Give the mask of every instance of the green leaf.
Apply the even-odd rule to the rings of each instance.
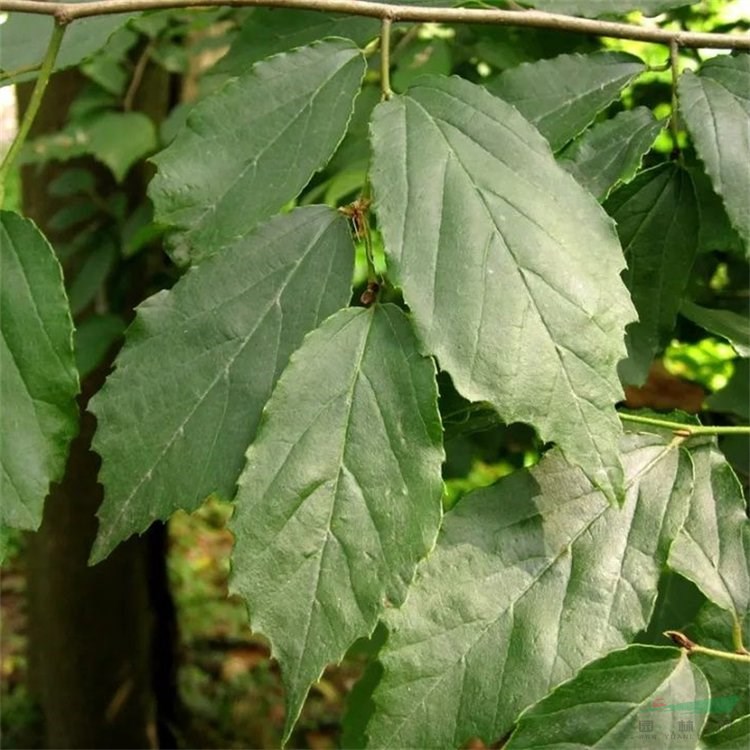
[[[329,40],[277,56],[256,65],[199,103],[172,144],[154,158],[159,170],[149,189],[155,205],[155,220],[174,226],[178,235],[172,237],[174,258],[197,262],[237,239],[298,195],[316,170],[323,168],[344,135],[365,70],[364,59],[360,50],[345,40]]]
[[[491,487],[467,494],[445,518],[438,545],[418,570],[405,606],[384,616],[390,634],[380,656],[385,672],[373,698],[378,709],[369,727],[370,746],[414,748],[456,747],[473,735],[491,743],[509,731],[520,712],[577,672],[584,664],[628,643],[648,622],[654,604],[658,582],[671,543],[687,513],[692,481],[690,457],[673,445],[669,436],[634,434],[622,438],[622,458],[629,486],[624,505],[617,509],[556,451],[549,452],[534,469],[517,471]]]
[[[710,690],[706,679],[701,670],[690,662],[686,653],[674,648],[635,645],[610,654],[584,667],[574,678],[555,689],[552,693],[522,715],[517,727],[506,746],[507,750],[560,750],[578,747],[638,748],[648,746],[647,740],[656,735],[670,748],[695,748],[695,739],[703,729],[710,704]],[[691,721],[691,730],[679,732],[680,722]]]
[[[1,211],[0,216],[0,354],[0,402],[2,406],[0,413],[0,464],[2,468],[0,522],[3,526],[32,530],[40,526],[44,501],[51,481],[58,481],[63,474],[69,443],[78,431],[78,409],[75,399],[79,387],[73,352],[73,328],[64,288],[62,271],[52,248],[33,223],[11,212]]]
[[[707,732],[714,731],[744,715],[750,713],[750,683],[747,664],[698,653],[694,653],[690,658],[703,672],[709,681],[712,697],[711,711],[706,728]],[[693,623],[685,632],[695,642],[705,647],[726,651],[734,650],[732,636],[732,620],[728,612],[707,601]],[[750,619],[744,623],[744,643],[750,643]]]
[[[108,111],[87,119],[83,122],[74,122],[56,133],[39,137],[29,143],[24,151],[23,161],[27,163],[38,163],[53,160],[63,161],[89,154],[107,166],[112,172],[118,182],[122,182],[132,165],[154,151],[157,146],[156,128],[152,120],[141,112],[120,112]]]
[[[595,17],[607,15],[621,15],[633,11],[639,11],[646,15],[653,16],[670,9],[696,4],[697,0],[522,0],[522,4],[544,11],[578,16]]]
[[[636,316],[619,273],[625,263],[611,222],[592,197],[556,164],[545,141],[513,108],[477,86],[457,78],[434,78],[376,107],[372,127],[374,153],[372,175],[379,225],[383,231],[390,276],[402,289],[425,350],[435,355],[461,394],[469,400],[490,402],[506,421],[525,421],[537,427],[543,439],[558,442],[569,459],[580,464],[611,499],[623,490],[616,442],[622,430],[612,405],[622,397],[615,364],[624,355],[623,328]]]
[[[750,715],[745,715],[724,727],[716,732],[702,736],[701,741],[700,748],[704,749],[739,750],[746,750],[750,743]]]
[[[711,180],[715,191],[722,198],[730,220],[745,242],[746,250],[750,254],[750,173],[747,165],[750,161],[750,100],[747,93],[750,89],[750,54],[737,54],[730,56],[718,56],[706,61],[697,73],[688,70],[679,78],[678,89],[681,113],[700,157]]]
[[[728,340],[738,354],[744,357],[750,356],[750,322],[748,317],[729,310],[713,309],[702,307],[686,299],[681,305],[680,313],[689,320],[704,328],[709,332]]]
[[[597,114],[618,98],[621,90],[646,68],[643,62],[634,56],[618,52],[597,52],[589,55],[566,54],[550,59],[521,65],[505,71],[487,86],[490,91],[514,106],[536,127],[549,142],[554,152],[558,151],[579,134],[593,121]]]
[[[750,523],[746,514],[746,504],[739,481],[716,444],[713,440],[690,450],[695,467],[695,485],[688,516],[670,551],[668,563],[671,569],[695,583],[708,599],[732,614],[739,624],[750,612],[750,571],[747,564],[750,553]]]
[[[640,107],[617,114],[614,118],[593,126],[561,153],[558,158],[560,165],[572,174],[578,182],[591,192],[601,202],[618,183],[629,182],[639,170],[643,157],[650,149],[662,127],[662,123],[656,119],[649,108]]]
[[[750,422],[750,393],[748,387],[750,380],[750,359],[737,359],[733,361],[734,371],[726,386],[709,397],[706,403],[711,410],[720,412],[733,413],[737,415],[746,422]]]
[[[12,12],[0,27],[0,70],[7,72],[14,72],[20,69],[39,65],[44,57],[54,26],[54,19],[49,16]],[[125,25],[134,14],[107,15],[95,18],[81,19],[68,26],[56,60],[54,70],[59,70],[76,65],[104,46],[111,35],[119,28]],[[25,72],[6,78],[0,78],[0,85],[7,85],[36,77],[36,72]]]
[[[640,385],[645,381],[654,355],[671,336],[697,251],[698,225],[698,210],[691,179],[685,171],[671,162],[641,173],[634,181],[615,192],[605,204],[606,211],[615,219],[628,266],[623,275],[639,315],[639,321],[629,326],[626,340],[629,357],[620,364],[620,375],[624,384]]]
[[[125,330],[125,325],[120,317],[110,314],[88,316],[75,330],[75,345],[76,365],[79,372],[79,377],[83,379],[101,364],[108,351]]]
[[[700,222],[699,249],[700,253],[715,251],[728,251],[742,256],[744,253],[742,240],[732,226],[720,197],[714,192],[710,179],[701,167],[687,167],[693,182],[699,206]]]
[[[183,277],[169,292],[159,292],[140,306],[117,361],[117,369],[90,405],[99,422],[93,445],[104,461],[99,478],[105,488],[105,499],[99,511],[100,527],[91,561],[101,561],[121,540],[146,529],[154,519],[166,519],[177,509],[193,510],[212,491],[230,498],[243,464],[245,451],[255,434],[262,410],[281,371],[305,334],[350,300],[354,250],[346,221],[333,210],[311,206],[273,219]]]
[[[253,629],[268,635],[281,666],[287,697],[285,736],[287,740],[308,690],[329,662],[339,661],[356,638],[370,634],[386,608],[402,605],[418,561],[433,547],[441,519],[442,482],[440,472],[443,455],[434,364],[420,355],[407,317],[394,305],[343,309],[306,338],[279,381],[268,406],[257,440],[249,449],[236,500],[237,510],[230,526],[236,540],[232,568],[231,590],[247,599]]]
[[[243,23],[228,52],[209,73],[236,75],[244,72],[255,63],[273,55],[329,37],[342,37],[362,46],[378,35],[380,26],[379,19],[322,13],[309,10],[274,8],[256,8]]]

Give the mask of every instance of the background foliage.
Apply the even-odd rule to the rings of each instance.
[[[100,562],[127,538],[172,517],[173,581],[183,612],[182,694],[196,716],[205,717],[213,704],[233,717],[193,722],[181,742],[222,745],[248,694],[265,708],[268,720],[243,725],[253,744],[325,745],[353,683],[340,741],[347,747],[447,747],[507,740],[507,747],[658,743],[676,733],[679,747],[744,746],[750,736],[747,637],[750,584],[746,491],[748,474],[748,253],[750,249],[750,56],[665,47],[529,28],[394,24],[386,77],[381,68],[378,21],[286,9],[162,10],[76,21],[65,35],[55,68],[76,67],[84,81],[61,130],[27,140],[13,169],[62,165],[47,190],[59,203],[44,236],[21,212],[16,172],[6,172],[0,229],[3,345],[2,401],[3,528],[36,530],[49,483],[60,480],[77,421],[78,385],[118,353],[106,383],[90,403],[105,495],[90,563]],[[548,1],[524,4],[584,16],[625,17],[665,27],[736,32],[749,28],[740,3]],[[12,13],[0,27],[2,84],[33,79],[52,20]],[[166,71],[173,88],[163,121],[135,106],[150,69]],[[209,545],[207,591],[187,581],[193,551],[186,539]],[[231,582],[249,610],[224,602],[231,538]],[[680,630],[697,648],[668,646],[663,630]],[[212,605],[197,615],[190,598],[209,595]],[[150,179],[147,195],[131,188],[145,170]],[[261,632],[280,666],[283,694]],[[347,657],[340,672],[323,671]]]

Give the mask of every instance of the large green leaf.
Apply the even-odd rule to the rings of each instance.
[[[260,415],[275,382],[304,335],[348,301],[353,267],[353,248],[346,221],[333,210],[311,206],[273,219],[186,275],[171,291],[158,293],[140,306],[114,373],[90,405],[99,423],[93,446],[104,459],[100,477],[106,497],[99,511],[100,529],[91,557],[95,562],[105,557],[116,544],[134,533],[144,531],[154,519],[166,519],[178,508],[192,510],[212,491],[230,498],[243,464],[245,452],[256,431]]]
[[[443,456],[434,364],[420,356],[408,318],[396,306],[342,310],[309,335],[282,376],[268,406],[258,437],[248,451],[246,467],[240,479],[236,513],[231,525],[236,540],[231,588],[247,599],[253,628],[268,635],[280,664],[287,693],[286,739],[293,727],[310,684],[318,678],[327,663],[340,660],[354,639],[371,633],[385,608],[402,605],[418,561],[433,547],[440,522],[442,486],[440,467]]]
[[[750,356],[750,320],[747,315],[742,315],[731,310],[713,309],[700,306],[686,299],[681,305],[680,312],[683,316],[712,333],[728,340],[739,354],[746,357]]]
[[[744,750],[750,745],[750,715],[745,715],[717,731],[702,737],[700,747],[701,749]]]
[[[458,391],[469,400],[490,402],[507,421],[525,421],[537,427],[543,439],[557,442],[571,461],[580,463],[591,478],[612,499],[623,489],[617,452],[617,440],[621,429],[612,405],[622,397],[615,364],[624,355],[623,329],[635,316],[629,296],[618,274],[625,263],[612,223],[591,196],[556,164],[545,141],[512,107],[477,86],[457,78],[434,78],[376,107],[372,128],[374,155],[372,174],[379,224],[383,232],[391,277],[401,286],[426,351],[437,356],[441,368],[449,372]]]
[[[578,16],[595,17],[606,15],[619,15],[633,11],[640,11],[646,15],[653,16],[670,9],[696,4],[697,0],[522,0],[522,4],[544,11]]]
[[[617,509],[556,451],[547,454],[535,468],[514,473],[491,487],[469,494],[446,516],[436,549],[419,568],[405,606],[384,616],[390,635],[380,655],[385,674],[374,695],[377,710],[368,730],[371,747],[454,748],[473,735],[489,743],[508,732],[521,711],[538,700],[589,661],[622,646],[647,624],[656,596],[657,584],[672,541],[687,514],[692,482],[692,465],[686,453],[676,448],[669,436],[629,434],[622,439],[622,456],[629,487],[623,507]]]
[[[616,221],[619,235],[628,265],[624,277],[639,315],[639,321],[629,326],[627,335],[628,359],[620,364],[621,378],[625,384],[641,385],[645,380],[654,355],[671,335],[689,278],[697,250],[698,230],[698,210],[691,179],[687,173],[675,164],[669,163],[641,173],[634,181],[615,192],[607,201],[605,208]]]
[[[681,112],[699,155],[711,179],[715,192],[722,197],[729,218],[745,242],[747,251],[750,252],[750,170],[747,166],[750,158],[750,54],[738,54],[731,56],[719,56],[706,61],[697,73],[686,71],[679,80],[678,89]]]
[[[54,25],[54,19],[49,16],[11,12],[5,23],[0,25],[0,71],[12,72],[40,64],[45,54]],[[68,26],[55,63],[55,70],[73,66],[91,55],[106,44],[110,36],[134,15],[130,13],[104,16],[79,20]],[[0,85],[15,83],[34,77],[35,72],[27,72],[0,80]]]
[[[648,747],[655,737],[663,740],[661,747],[693,749],[705,723],[710,704],[710,693],[707,681],[701,670],[690,662],[685,652],[674,648],[635,645],[610,654],[586,666],[571,680],[565,683],[521,716],[518,726],[505,747],[509,750],[568,750],[573,747],[639,748]]]
[[[639,107],[632,110],[623,111],[611,119],[594,125],[562,152],[558,158],[560,164],[569,172],[600,201],[605,199],[613,187],[619,183],[631,180],[639,169],[644,155],[648,152],[662,127],[662,123],[656,119],[649,108]]]
[[[154,158],[159,170],[150,187],[158,221],[174,226],[176,234],[171,237],[174,256],[178,261],[198,261],[240,237],[297,195],[316,171],[325,165],[344,135],[365,69],[364,57],[357,47],[344,40],[329,40],[271,58],[256,65],[195,106],[173,144]]]
[[[691,454],[695,467],[695,485],[689,513],[685,523],[670,551],[669,567],[695,583],[710,601],[732,613],[738,624],[750,613],[750,571],[747,564],[750,554],[750,525],[746,513],[746,504],[739,481],[713,440],[693,449]]]
[[[73,351],[73,326],[64,289],[62,271],[52,248],[33,223],[11,212],[1,211],[0,216],[0,369],[0,464],[3,472],[0,481],[0,524],[21,529],[36,529],[41,522],[43,505],[51,481],[59,480],[63,473],[69,443],[78,430],[78,409],[74,398],[78,392],[78,380]]]
[[[598,52],[589,55],[566,54],[547,60],[523,64],[505,71],[488,85],[490,91],[516,107],[526,119],[536,126],[549,142],[553,150],[557,151],[582,132],[594,119],[598,113],[619,97],[620,91],[632,81],[634,77],[646,69],[641,60],[628,54],[616,52]]]

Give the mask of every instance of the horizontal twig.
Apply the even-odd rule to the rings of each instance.
[[[736,35],[673,30],[569,16],[532,10],[515,10],[431,7],[391,4],[358,0],[95,0],[91,2],[67,3],[48,2],[44,0],[0,0],[0,11],[53,15],[59,23],[66,24],[78,19],[109,14],[128,13],[160,9],[226,7],[265,7],[309,10],[375,18],[382,20],[413,22],[436,22],[449,24],[472,23],[538,28],[670,45],[695,48],[750,49],[750,35]]]

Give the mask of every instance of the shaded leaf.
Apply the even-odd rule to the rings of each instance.
[[[747,386],[750,382],[750,359],[737,359],[733,361],[734,371],[726,386],[709,397],[706,402],[709,408],[714,411],[732,413],[736,414],[746,422],[750,422],[750,390]]]
[[[214,74],[239,75],[257,62],[273,55],[329,37],[343,37],[361,46],[378,35],[380,27],[379,19],[322,13],[309,10],[277,8],[256,8],[243,23],[227,53],[209,73]]]
[[[700,748],[719,748],[722,750],[745,750],[750,744],[750,715],[745,715],[715,732],[705,735],[701,739]]]
[[[750,713],[750,680],[748,680],[748,665],[709,655],[695,653],[690,658],[705,674],[710,684],[712,699],[711,710],[706,727],[706,732],[712,732],[746,714]],[[725,651],[733,651],[733,623],[730,613],[707,601],[693,623],[686,632],[691,639],[703,646]],[[750,643],[750,619],[744,622],[744,644]]]
[[[402,605],[418,561],[432,548],[440,524],[442,485],[440,467],[443,456],[434,364],[420,356],[407,317],[394,305],[343,309],[306,338],[279,381],[270,402],[256,442],[249,449],[236,500],[237,509],[231,525],[236,540],[231,589],[248,600],[252,628],[268,635],[281,666],[287,697],[286,740],[290,733],[308,690],[329,662],[339,661],[356,638],[370,634],[386,607]]]
[[[510,730],[519,713],[590,661],[626,644],[648,622],[655,601],[657,584],[671,544],[687,513],[692,483],[690,458],[665,436],[634,434],[622,438],[622,458],[629,487],[623,508],[616,508],[556,451],[547,454],[535,468],[513,473],[493,486],[469,494],[446,516],[436,549],[419,568],[405,606],[384,616],[390,634],[380,656],[385,672],[374,698],[378,710],[368,729],[371,747],[455,747],[474,735],[490,743]]]
[[[649,108],[640,107],[617,114],[614,118],[594,125],[562,152],[558,158],[560,165],[572,174],[576,180],[594,195],[601,202],[618,183],[629,182],[640,168],[643,157],[650,149],[662,127],[662,123],[656,119]]]
[[[700,222],[699,245],[699,252],[722,251],[728,251],[742,255],[744,253],[742,240],[732,226],[720,197],[714,192],[710,179],[700,167],[689,167],[688,170],[692,178],[699,206]]]
[[[606,15],[622,14],[634,11],[640,11],[646,15],[653,16],[670,9],[696,4],[697,0],[522,0],[522,4],[544,11],[578,16],[595,17]]]
[[[157,138],[155,125],[149,117],[139,112],[119,112],[107,111],[80,122],[74,122],[55,133],[38,137],[28,144],[23,155],[23,161],[29,163],[41,163],[53,160],[63,161],[89,154],[107,166],[112,172],[118,182],[122,182],[131,166],[157,148]]]
[[[634,645],[610,654],[584,667],[574,678],[555,689],[552,693],[523,714],[515,731],[506,745],[507,750],[538,749],[561,750],[573,747],[590,747],[635,748],[643,746],[644,734],[664,738],[668,748],[695,748],[695,736],[703,729],[710,704],[710,693],[707,681],[701,670],[689,661],[687,654],[679,649],[639,645]],[[693,727],[691,732],[678,732],[678,712],[681,721],[689,714]]]
[[[691,180],[688,174],[675,164],[668,163],[642,173],[632,182],[616,191],[605,204],[605,208],[615,220],[628,266],[623,275],[639,315],[639,321],[630,325],[627,332],[628,359],[620,363],[619,371],[624,384],[641,385],[646,379],[654,355],[671,336],[697,251],[698,211]]]
[[[73,352],[73,327],[63,283],[62,270],[51,246],[32,222],[13,213],[2,210],[0,214],[0,354],[0,435],[0,463],[2,470],[0,485],[0,524],[9,527],[32,530],[41,524],[43,505],[51,481],[59,480],[63,474],[69,443],[78,431],[78,409],[75,398],[78,392],[78,381]]]
[[[113,373],[89,406],[100,422],[93,445],[104,461],[99,478],[105,488],[105,499],[99,511],[100,526],[91,561],[102,560],[116,544],[137,532],[142,532],[156,519],[166,519],[177,509],[193,510],[212,491],[230,498],[244,461],[244,452],[254,436],[262,410],[281,371],[305,334],[350,300],[354,250],[346,221],[333,210],[310,206],[273,219],[183,277],[170,291],[160,292],[140,305]]]
[[[670,551],[669,566],[684,577],[694,582],[709,600],[731,613],[739,624],[750,612],[750,571],[747,564],[750,553],[750,523],[746,514],[746,504],[740,484],[724,456],[712,440],[690,451],[695,467],[695,484],[688,516]]]
[[[514,105],[524,117],[536,127],[549,142],[553,151],[557,151],[582,132],[594,119],[598,113],[619,97],[620,91],[645,69],[643,62],[634,56],[618,52],[597,52],[589,55],[566,54],[547,60],[523,64],[505,71],[488,84],[488,89],[497,96]]]
[[[0,27],[0,71],[13,72],[23,68],[39,65],[44,57],[54,26],[54,19],[49,16],[12,12]],[[59,70],[76,65],[104,46],[111,35],[125,24],[135,15],[131,13],[104,16],[79,20],[68,26],[55,63],[54,70]],[[36,72],[27,72],[0,80],[0,86],[16,83],[36,77]]]
[[[120,317],[110,314],[88,316],[75,330],[75,346],[76,364],[80,379],[84,378],[100,365],[110,348],[122,335],[126,326]]]
[[[746,251],[750,252],[750,171],[747,166],[750,161],[750,99],[747,93],[750,89],[750,54],[738,54],[730,56],[719,56],[707,60],[697,73],[685,70],[678,83],[680,109],[697,151],[712,182],[715,191],[722,199],[730,220],[745,242]]]
[[[622,490],[622,477],[617,455],[617,441],[621,428],[612,405],[622,397],[615,364],[624,355],[623,327],[635,317],[631,302],[619,276],[624,260],[611,222],[592,197],[555,163],[546,143],[513,108],[480,88],[457,78],[430,78],[412,90],[377,106],[372,125],[373,157],[372,180],[391,278],[401,287],[425,350],[436,356],[464,398],[491,403],[506,421],[525,421],[537,427],[543,439],[557,442],[571,461],[578,462],[611,499]]]
[[[731,310],[713,309],[702,307],[686,299],[681,305],[680,313],[689,320],[704,328],[709,332],[728,340],[739,354],[744,357],[750,356],[750,319]]]
[[[256,65],[196,105],[172,144],[154,158],[159,171],[149,187],[157,221],[171,225],[177,231],[171,236],[174,258],[180,262],[201,260],[241,236],[297,195],[315,172],[326,164],[344,135],[365,69],[363,54],[346,40],[329,40],[271,58]]]

